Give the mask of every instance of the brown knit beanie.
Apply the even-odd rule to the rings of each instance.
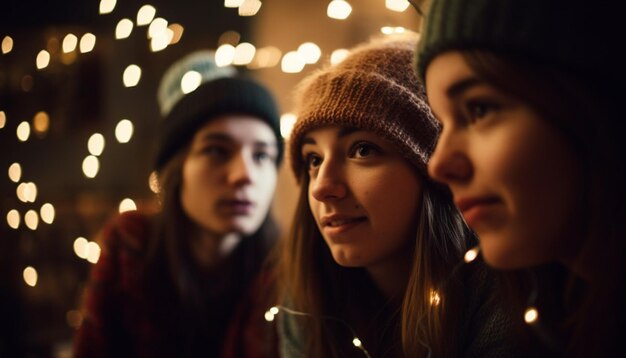
[[[374,132],[394,144],[400,153],[425,174],[427,161],[434,148],[440,127],[427,104],[423,87],[419,81],[414,68],[414,59],[418,38],[418,34],[410,33],[399,36],[378,38],[354,48],[342,62],[315,72],[300,83],[296,92],[296,114],[298,119],[292,131],[289,141],[289,155],[292,168],[297,179],[299,180],[302,168],[301,148],[303,138],[307,132],[322,127],[335,125],[345,127],[353,127]]]

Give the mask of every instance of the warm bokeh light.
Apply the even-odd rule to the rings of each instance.
[[[479,250],[478,246],[467,251],[464,256],[464,261],[467,263],[469,263],[473,261],[477,258],[479,251]]]
[[[386,0],[385,4],[386,4],[387,9],[398,12],[402,12],[406,10],[410,5],[410,3],[406,0]]]
[[[285,54],[282,59],[281,66],[282,71],[286,73],[298,73],[302,71],[305,65],[305,61],[301,55],[296,51],[292,51]]]
[[[166,28],[154,35],[151,39],[150,43],[150,47],[152,52],[157,52],[165,49],[170,44],[172,40],[174,35],[173,31],[168,28]]]
[[[154,18],[156,14],[156,9],[151,5],[144,5],[138,10],[137,17],[137,26],[142,26],[150,24]]]
[[[39,222],[39,217],[36,211],[34,210],[31,210],[27,211],[24,217],[24,222],[27,227],[32,230],[36,230],[38,226]]]
[[[343,20],[349,16],[352,11],[352,7],[347,1],[343,0],[332,0],[329,4],[327,10],[327,16],[334,19]]]
[[[224,6],[227,8],[237,8],[243,4],[244,0],[225,0],[224,2]]]
[[[229,44],[223,44],[216,49],[215,56],[215,61],[217,66],[222,67],[226,66],[231,65],[234,59],[235,53],[235,47]]]
[[[314,43],[310,42],[306,42],[299,46],[298,51],[304,60],[306,64],[313,64],[317,63],[321,56],[321,49]]]
[[[159,35],[159,34],[163,32],[167,29],[168,23],[166,19],[158,17],[160,18],[155,18],[150,24],[148,28],[148,38],[152,38]]]
[[[43,111],[39,111],[41,112],[36,113],[34,117],[33,118],[33,127],[36,133],[41,134],[43,134],[47,132],[49,128],[49,124],[50,122],[49,117],[47,113]]]
[[[67,53],[72,52],[75,50],[78,43],[78,39],[76,35],[69,33],[64,38],[62,42],[62,49],[64,53]]]
[[[352,344],[356,347],[361,347],[362,345],[362,343],[360,339],[355,337],[352,342]]]
[[[244,0],[244,1],[239,7],[238,12],[239,16],[253,16],[257,14],[260,9],[262,5],[261,1],[259,0]]]
[[[5,36],[3,39],[1,46],[3,55],[4,54],[6,54],[12,51],[13,47],[13,39],[9,36]]]
[[[19,201],[27,203],[28,201],[26,194],[27,183],[21,183],[17,186],[16,191],[16,195]]]
[[[12,49],[13,51],[13,38],[12,40],[11,36],[5,36],[2,40],[2,53],[5,54],[9,53]]]
[[[149,176],[148,180],[148,184],[150,189],[153,193],[158,194],[160,191],[160,187],[158,179],[158,175],[156,171],[152,171]]]
[[[225,44],[229,44],[233,46],[237,45],[239,43],[241,35],[238,32],[231,30],[225,32],[221,35],[220,36],[218,40],[218,46],[224,45]]]
[[[169,44],[169,45],[173,45],[177,43],[181,40],[184,31],[184,27],[180,24],[174,23],[175,24],[171,24],[167,27],[172,31],[172,38]]]
[[[93,133],[95,134],[91,135],[88,141],[88,150],[91,155],[97,156],[101,155],[104,149],[105,145],[105,139],[103,135],[99,133]]]
[[[23,271],[23,278],[26,284],[32,287],[36,286],[38,279],[38,274],[36,270],[31,266],[27,266]]]
[[[84,175],[88,178],[95,178],[99,170],[99,166],[100,166],[98,158],[92,155],[89,155],[84,159],[82,164],[82,168]]]
[[[72,328],[77,329],[82,325],[83,317],[82,313],[78,310],[71,310],[66,313],[66,321],[68,325]]]
[[[53,205],[49,203],[46,203],[41,206],[40,213],[41,219],[44,223],[48,224],[52,224],[54,222],[55,214],[55,209]]]
[[[119,143],[128,143],[133,136],[134,128],[133,124],[130,120],[126,119],[122,119],[116,126],[115,131],[115,136]]]
[[[86,260],[92,264],[96,264],[98,261],[100,256],[101,250],[100,246],[95,242],[92,241],[87,244],[87,255]]]
[[[35,202],[37,195],[37,186],[32,182],[25,182],[19,184],[16,189],[16,194],[19,200],[26,203],[31,202]]]
[[[271,322],[274,320],[275,317],[276,316],[269,311],[266,311],[264,315],[264,317],[266,321]]]
[[[23,121],[18,126],[16,131],[17,137],[19,141],[23,142],[27,141],[30,135],[31,130],[29,122]]]
[[[21,165],[19,163],[15,162],[9,166],[8,173],[10,180],[16,183],[21,179],[22,171]]]
[[[430,293],[430,303],[435,306],[439,304],[441,300],[441,299],[437,291],[433,290],[431,290]]]
[[[129,19],[128,18],[124,18],[119,21],[116,27],[115,34],[115,38],[119,40],[119,39],[123,39],[128,38],[131,34],[134,26],[133,22]]]
[[[4,111],[0,111],[0,129],[4,128],[4,127],[6,124],[6,115]]]
[[[236,46],[234,55],[233,60],[233,65],[246,65],[250,63],[254,57],[256,49],[251,43],[243,42]]]
[[[278,48],[271,46],[257,49],[254,59],[248,67],[253,69],[264,68],[276,66],[280,61],[282,56],[282,52]]]
[[[102,14],[107,14],[111,13],[114,9],[116,5],[116,0],[101,0],[99,6],[99,13]]]
[[[41,50],[38,54],[36,58],[36,65],[37,69],[41,69],[46,68],[49,64],[50,60],[50,56],[49,52],[45,50]]]
[[[284,139],[289,138],[291,132],[296,122],[297,118],[295,114],[291,113],[284,113],[280,118],[280,129],[281,135]]]
[[[334,51],[333,51],[331,55],[330,60],[331,64],[334,65],[338,64],[344,60],[348,55],[349,54],[349,50],[345,49],[338,49]]]
[[[387,35],[403,33],[407,30],[403,27],[394,27],[386,26],[381,28],[381,33]]]
[[[125,198],[120,202],[119,207],[119,213],[123,213],[124,212],[137,210],[137,208],[136,204],[133,200],[129,198]]]
[[[139,82],[141,77],[141,68],[134,64],[130,64],[125,70],[123,74],[123,82],[126,87],[132,87],[136,86]]]
[[[87,240],[83,237],[79,237],[74,241],[73,246],[73,248],[75,253],[79,258],[86,259],[88,254],[88,240]]]
[[[11,209],[7,214],[7,224],[13,229],[18,229],[20,224],[20,215],[18,211],[14,209]]]
[[[90,33],[85,33],[81,38],[79,45],[79,51],[82,53],[86,53],[90,52],[94,49],[96,42],[96,37],[94,34]]]
[[[199,72],[195,71],[187,71],[183,76],[181,80],[181,89],[184,94],[188,94],[196,89],[200,86],[202,80],[202,76]]]
[[[536,322],[538,318],[538,313],[537,309],[533,307],[528,307],[524,314],[524,319],[526,323],[531,324]]]

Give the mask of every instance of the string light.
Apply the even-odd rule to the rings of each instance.
[[[534,324],[538,319],[538,312],[536,308],[534,307],[528,307],[525,312],[524,315],[524,319],[527,324]]]
[[[76,238],[73,244],[73,248],[75,253],[79,258],[86,259],[88,254],[88,240],[83,237],[80,237]]]
[[[69,33],[64,38],[62,44],[62,49],[64,53],[69,53],[74,51],[75,50],[78,43],[78,39],[76,35]]]
[[[38,274],[36,270],[31,266],[27,266],[23,271],[23,278],[26,284],[32,287],[35,287],[37,283],[38,279]]]
[[[16,130],[17,137],[19,141],[23,142],[27,141],[30,135],[31,130],[29,122],[23,121],[18,126]]]
[[[139,10],[137,14],[137,21],[136,19],[137,26],[142,26],[150,24],[154,18],[156,14],[156,9],[151,5],[143,5]]]
[[[161,31],[157,32],[154,37],[151,38],[150,47],[152,52],[156,52],[164,50],[171,42],[174,36],[174,32],[168,28],[166,28]]]
[[[40,134],[41,135],[46,133],[49,127],[49,118],[48,114],[44,111],[39,111],[41,112],[36,113],[34,117],[33,118],[33,127],[36,133]]]
[[[97,157],[92,155],[89,155],[83,160],[82,167],[83,172],[86,177],[92,179],[93,177],[94,179],[97,174],[99,170],[100,165],[99,161]]]
[[[224,67],[232,64],[234,59],[235,53],[235,47],[229,44],[223,44],[216,49],[215,56],[215,62],[218,67]]]
[[[115,34],[115,38],[119,40],[119,39],[123,39],[127,38],[131,35],[133,28],[134,24],[133,23],[130,19],[126,18],[124,18],[119,21],[116,27]]]
[[[319,47],[315,43],[309,42],[305,42],[298,47],[298,51],[304,60],[306,64],[313,64],[317,63],[321,56],[321,51]]]
[[[235,51],[233,58],[233,65],[245,65],[250,64],[256,52],[256,48],[251,43],[243,42],[236,46]]]
[[[284,139],[289,138],[289,137],[297,119],[296,115],[292,113],[284,113],[280,118],[280,131],[281,135]]]
[[[260,9],[262,5],[261,1],[259,0],[244,0],[242,4],[239,7],[238,12],[239,16],[253,16],[257,14]]]
[[[116,0],[101,0],[99,6],[99,13],[102,15],[111,13],[114,9],[116,5]]]
[[[155,18],[150,24],[148,28],[148,38],[150,39],[160,35],[163,32],[167,29],[168,23],[166,19],[158,17],[160,18]]]
[[[137,206],[133,200],[129,198],[125,198],[120,202],[119,207],[119,213],[121,213],[129,211],[133,211],[137,210]]]
[[[404,12],[410,5],[410,3],[406,0],[386,0],[385,4],[386,4],[387,9],[398,12]]]
[[[130,120],[126,119],[122,119],[117,123],[115,130],[115,136],[119,143],[128,143],[133,136],[134,128],[133,124]]]
[[[174,23],[175,24],[171,24],[167,27],[172,31],[172,38],[169,44],[169,45],[173,45],[177,43],[181,40],[184,31],[184,27],[180,24]]]
[[[95,242],[92,241],[87,244],[87,256],[86,260],[92,264],[96,264],[99,260],[100,255],[101,253],[101,249],[99,245]]]
[[[94,34],[90,33],[85,33],[81,38],[79,46],[79,51],[82,53],[87,53],[92,51],[95,46],[96,41],[96,37]]]
[[[349,50],[345,49],[337,49],[331,53],[330,61],[331,65],[335,65],[340,63],[341,62],[348,56],[349,52]]]
[[[39,218],[37,212],[33,210],[28,210],[24,217],[24,222],[27,227],[33,231],[37,229],[39,221]]]
[[[4,127],[6,124],[6,115],[4,111],[0,111],[0,129],[4,128]]]
[[[327,16],[334,19],[343,20],[349,16],[352,11],[352,7],[347,1],[343,0],[332,0],[329,4],[327,10]]]
[[[229,8],[237,8],[243,4],[244,0],[225,0],[224,3],[224,7]]]
[[[53,205],[49,203],[44,203],[46,204],[43,204],[40,210],[40,214],[42,221],[46,223],[47,224],[52,224],[54,220],[55,216],[55,210]]]
[[[149,176],[148,180],[148,184],[150,189],[153,193],[158,194],[160,191],[160,187],[158,179],[158,175],[156,171],[152,171]]]
[[[473,261],[477,258],[480,251],[480,247],[479,246],[475,246],[475,247],[469,250],[465,253],[464,258],[465,263],[469,263]]]
[[[50,61],[50,54],[45,50],[41,50],[38,54],[36,58],[36,65],[37,69],[42,69],[48,66],[48,65]]]
[[[281,64],[281,68],[283,72],[288,73],[298,73],[302,71],[306,63],[302,56],[301,56],[299,52],[295,51],[290,51],[284,55]]]
[[[1,47],[2,49],[2,53],[5,54],[6,54],[12,51],[14,42],[13,43],[13,39],[9,36],[5,36],[3,39]]]
[[[8,175],[10,180],[16,183],[20,180],[22,173],[21,165],[18,162],[11,164],[8,170]]]
[[[7,214],[7,224],[13,229],[18,229],[20,224],[20,215],[18,211],[14,209],[11,209]]]
[[[265,317],[266,321],[270,322],[274,320],[276,315],[282,311],[295,316],[307,317],[309,318],[316,319],[317,317],[307,313],[294,310],[281,305],[276,305],[278,306],[273,306],[265,312]],[[352,344],[364,354],[366,358],[371,358],[370,354],[364,346],[361,340],[357,336],[355,332],[349,324],[343,320],[335,317],[325,316],[321,316],[317,319],[328,320],[332,320],[336,322],[340,323],[349,330],[354,338],[352,340]]]
[[[136,86],[139,82],[141,77],[141,68],[134,64],[130,64],[125,70],[123,74],[123,82],[126,87],[132,87]]]

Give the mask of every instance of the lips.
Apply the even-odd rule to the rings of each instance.
[[[496,197],[471,197],[467,198],[462,198],[454,202],[461,212],[467,224],[471,227],[476,226],[478,222],[489,216],[495,205],[502,202]]]
[[[244,199],[240,200],[241,199],[223,199],[225,200],[220,200],[218,206],[222,212],[228,215],[247,215],[251,214],[254,207],[254,203],[248,200]]]
[[[330,236],[332,236],[343,233],[368,220],[366,216],[357,216],[338,214],[323,216],[320,222],[324,232],[325,233]]]

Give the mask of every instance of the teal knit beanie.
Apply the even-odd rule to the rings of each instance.
[[[621,1],[545,0],[433,0],[427,15],[418,49],[417,68],[419,76],[424,80],[427,67],[437,55],[449,50],[484,50],[555,68],[596,87],[611,85],[623,86],[623,82],[614,76],[624,79],[623,60],[620,48],[624,42],[623,5]]]
[[[254,116],[267,123],[276,136],[278,149],[277,165],[282,160],[284,147],[282,137],[280,133],[279,112],[275,99],[268,89],[255,81],[238,75],[234,67],[220,67],[215,63],[214,52],[207,50],[201,50],[188,55],[172,64],[162,78],[157,95],[159,106],[163,117],[158,130],[158,145],[154,169],[160,170],[182,148],[189,143],[198,129],[212,119],[224,114],[242,114]]]

